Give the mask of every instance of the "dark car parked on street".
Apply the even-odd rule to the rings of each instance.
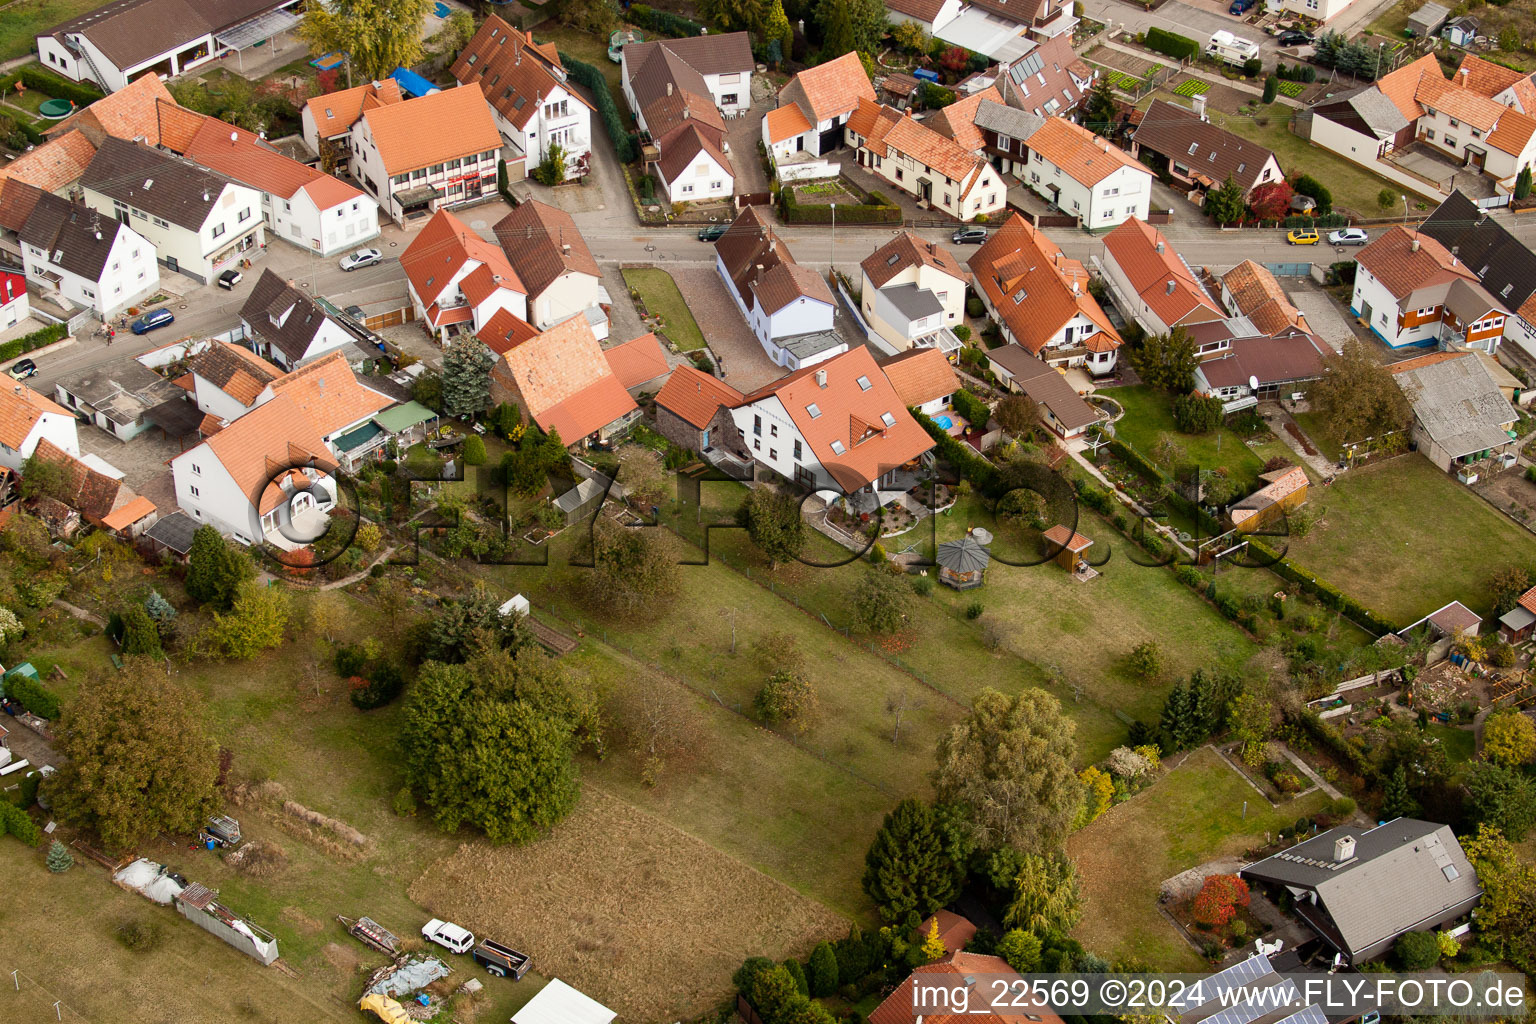
[[[141,335],[158,328],[168,325],[174,321],[174,315],[167,309],[161,308],[142,315],[131,322],[130,329],[136,335]]]

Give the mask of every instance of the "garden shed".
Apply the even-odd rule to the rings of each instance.
[[[960,591],[982,586],[986,569],[990,561],[990,550],[970,535],[960,539],[940,544],[937,550],[940,582]]]
[[[1056,525],[1045,531],[1043,535],[1045,553],[1051,557],[1056,563],[1069,572],[1076,573],[1082,553],[1094,543],[1091,539],[1063,525]]]
[[[1450,13],[1447,8],[1437,3],[1426,3],[1408,18],[1405,31],[1407,35],[1417,38],[1425,38],[1437,34],[1447,21]]]

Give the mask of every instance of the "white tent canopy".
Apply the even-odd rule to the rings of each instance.
[[[513,1024],[611,1024],[617,1013],[555,977],[511,1018]]]

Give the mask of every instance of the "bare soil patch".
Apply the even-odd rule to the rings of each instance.
[[[692,1019],[728,995],[730,974],[747,955],[804,956],[817,941],[845,934],[848,922],[833,911],[659,819],[588,786],[579,808],[546,839],[524,847],[495,847],[470,842],[430,866],[411,886],[409,896],[432,912],[532,955],[534,970],[547,977],[559,976],[632,1021]]]

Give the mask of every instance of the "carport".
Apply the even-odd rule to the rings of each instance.
[[[144,412],[145,420],[161,429],[167,440],[183,441],[187,436],[198,434],[198,429],[203,419],[203,413],[192,403],[178,396],[159,404]]]
[[[272,41],[280,34],[293,28],[302,21],[302,17],[290,10],[283,9],[268,12],[254,19],[235,26],[228,30],[215,36],[215,43],[222,48],[236,51],[239,65],[243,71],[243,51]]]

